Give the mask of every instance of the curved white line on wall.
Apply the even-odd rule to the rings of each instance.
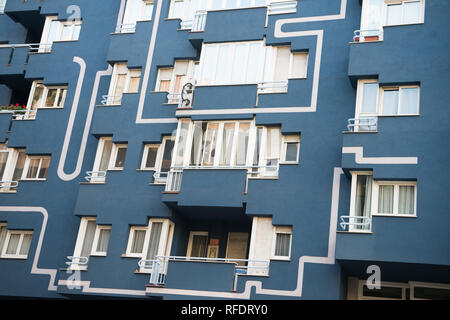
[[[79,152],[75,170],[70,174],[66,174],[64,171],[65,162],[73,128],[75,118],[78,106],[79,95],[80,95],[83,79],[86,67],[84,60],[78,57],[74,57],[74,61],[80,64],[81,68],[79,80],[76,91],[76,98],[72,107],[71,113],[66,131],[65,138],[58,166],[57,173],[61,180],[68,181],[73,180],[80,174],[90,129],[99,85],[100,79],[103,76],[107,76],[112,74],[112,68],[109,64],[107,70],[97,72],[94,84],[87,116],[86,115],[86,120]]]
[[[418,157],[363,157],[363,147],[342,147],[342,154],[348,154],[352,153],[355,154],[355,162],[358,164],[411,164],[418,165]]]
[[[33,213],[40,212],[43,216],[43,221],[35,253],[34,258],[32,265],[31,274],[36,274],[49,275],[50,277],[48,288],[49,291],[56,291],[57,287],[55,284],[57,269],[43,269],[38,267],[38,262],[41,250],[48,219],[48,213],[46,209],[42,207],[18,207],[0,206],[0,212],[24,212]]]
[[[240,293],[217,291],[209,291],[182,289],[158,288],[147,288],[145,292],[158,295],[178,295],[202,297],[234,299],[250,299],[252,286],[256,288],[256,294],[267,295],[298,297],[302,296],[304,273],[304,263],[329,264],[335,264],[335,258],[336,236],[340,186],[340,178],[343,173],[342,168],[334,168],[331,205],[330,216],[330,224],[328,246],[328,254],[326,257],[306,256],[299,257],[297,284],[296,290],[288,290],[262,289],[262,281],[246,281],[244,292]],[[100,288],[90,288],[90,281],[59,280],[58,285],[63,285],[82,286],[85,293],[119,294],[120,295],[142,295],[142,291],[135,290]]]

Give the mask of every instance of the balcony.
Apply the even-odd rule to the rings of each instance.
[[[352,118],[348,119],[348,123],[347,126],[348,132],[377,132],[378,130],[378,118],[376,117],[364,117],[360,118]]]
[[[382,41],[383,39],[383,29],[376,29],[374,30],[355,30],[354,33],[353,38],[353,42],[357,43],[361,42],[365,42]]]

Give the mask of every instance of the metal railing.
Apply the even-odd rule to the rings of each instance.
[[[88,264],[89,258],[84,256],[76,257],[78,256],[69,256],[67,257],[70,261],[65,262],[67,263],[65,264],[69,266],[76,265],[83,265],[83,266]]]
[[[340,216],[340,221],[341,219],[340,226],[344,232],[345,231],[347,230],[347,225],[349,228],[349,232],[351,228],[352,230],[350,231],[358,231],[356,230],[366,231],[370,229],[371,223],[371,217],[359,216]]]
[[[0,181],[0,192],[5,191],[16,191],[18,186],[18,181]]]
[[[258,92],[259,94],[264,93],[274,93],[287,92],[288,90],[288,80],[283,80],[279,81],[267,81],[258,83]]]
[[[179,105],[181,101],[181,93],[171,93],[167,94],[167,103],[170,104],[177,104]]]
[[[356,30],[354,31],[353,40],[355,42],[366,42],[382,40],[383,38],[383,30],[381,29],[374,29],[370,30]]]
[[[348,122],[347,127],[350,132],[373,131],[378,131],[378,118],[376,117],[365,117],[361,118],[352,118],[348,119]]]
[[[177,192],[181,190],[181,185],[183,169],[181,168],[173,168],[168,172],[167,177],[165,192]]]
[[[206,21],[207,17],[207,11],[201,10],[199,11],[197,11],[192,22],[191,32],[200,32],[205,30]]]
[[[122,96],[103,95],[102,98],[102,102],[101,100],[102,105],[118,105],[121,103],[122,97]]]
[[[37,110],[14,110],[12,118],[14,120],[32,120],[36,118]]]
[[[228,263],[235,263],[235,271],[233,289],[234,291],[236,289],[237,279],[237,275],[256,274],[254,273],[268,275],[270,266],[270,260],[255,260],[241,259],[219,258],[188,257],[176,256],[157,256],[152,260],[145,260],[143,259],[138,262],[138,266],[143,270],[145,270],[151,273],[149,284],[157,286],[163,286],[165,283],[166,276],[168,272],[168,266],[170,261],[187,261],[203,263],[211,263],[215,262]]]
[[[92,183],[93,182],[104,182],[106,177],[106,171],[87,171],[86,174],[85,178],[88,182]]]
[[[134,33],[136,30],[136,25],[135,23],[133,24],[120,24],[116,26],[116,33]]]
[[[28,52],[25,59],[24,64],[28,64],[30,54],[32,54],[44,52],[51,52],[52,44],[45,44],[36,43],[32,44],[6,44],[0,45],[0,49],[10,49],[7,65],[11,65],[13,60],[15,50],[17,49],[24,48],[28,48]]]
[[[278,14],[291,13],[295,13],[297,8],[297,0],[293,0],[291,1],[287,1],[271,2],[267,5],[268,7],[268,14]]]

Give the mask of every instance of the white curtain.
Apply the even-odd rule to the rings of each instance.
[[[418,88],[405,88],[401,89],[401,114],[417,114],[418,112],[417,108],[418,104]]]
[[[32,235],[33,234],[25,234],[23,237],[22,244],[19,253],[21,255],[27,255],[31,245]]]
[[[160,222],[153,222],[151,226],[151,229],[150,240],[147,253],[147,258],[145,259],[152,260],[153,260],[158,253],[158,249],[160,241],[161,235],[162,225],[164,225]]]
[[[378,208],[378,213],[393,213],[393,208],[394,190],[394,186],[390,185],[381,185],[383,186],[379,186]]]
[[[371,213],[371,204],[372,182],[372,176],[364,175],[358,175],[357,178],[356,205],[355,203],[355,216],[360,217],[370,217]],[[361,219],[354,219],[350,222],[362,223],[365,220]],[[369,229],[369,226],[356,226],[357,229]]]
[[[102,252],[106,253],[107,251],[110,235],[111,230],[109,229],[101,229],[100,232],[96,250],[98,252]]]
[[[414,186],[400,186],[399,189],[399,214],[414,214]]]
[[[0,226],[0,255],[1,253],[2,252],[5,239],[6,238],[7,230],[5,226]]]
[[[96,227],[96,222],[94,221],[88,221],[87,224],[85,235],[81,252],[81,256],[83,257],[87,257],[90,255],[94,238]]]
[[[275,256],[289,256],[290,246],[290,241],[291,235],[286,233],[278,233],[277,232],[276,237]]]
[[[206,257],[207,255],[207,248],[208,236],[204,235],[194,235],[192,241],[192,245],[190,255],[192,257]]]
[[[20,239],[20,234],[12,234],[9,239],[8,244],[6,251],[6,254],[11,254],[13,255],[17,253],[18,246]]]
[[[134,233],[131,247],[130,252],[133,253],[141,253],[143,252],[143,248],[146,231],[144,230],[135,230]]]

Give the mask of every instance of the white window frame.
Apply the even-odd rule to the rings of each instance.
[[[188,244],[187,248],[186,257],[188,257],[188,258],[192,257],[192,252],[193,240],[194,236],[198,235],[199,236],[207,236],[209,241],[209,232],[205,231],[190,231],[189,236]]]
[[[417,217],[417,182],[409,181],[375,181],[375,179],[373,183],[372,194],[372,206],[371,208],[372,212],[372,216],[379,216],[402,217]],[[414,209],[413,214],[399,214],[399,190],[400,186],[405,186],[414,187]],[[393,201],[393,213],[378,213],[378,209],[379,191],[380,186],[394,186]]]
[[[390,287],[401,288],[402,290],[402,298],[400,299],[392,298],[380,297],[364,296],[363,291],[363,287],[368,284],[366,280],[359,280],[358,283],[358,288],[357,299],[360,300],[405,300],[406,298],[406,289],[409,288],[408,284],[403,283],[389,282],[381,282],[381,287]]]
[[[422,24],[424,23],[425,11],[425,0],[384,0],[382,7],[381,20],[382,25],[385,26],[394,26],[409,25]],[[404,23],[404,19],[405,3],[409,3],[410,2],[420,2],[421,6],[421,11],[418,22],[410,23]],[[401,22],[400,24],[396,24],[388,25],[386,20],[387,18],[387,7],[390,5],[396,5],[394,4],[401,5],[402,7],[402,15]]]
[[[105,252],[97,251],[98,242],[100,237],[100,234],[102,230],[109,230],[111,233],[112,227],[113,226],[107,225],[97,225],[96,228],[93,242],[91,251],[90,256],[107,256],[107,252]],[[110,238],[108,241],[108,246],[109,244]]]
[[[40,43],[41,45],[39,48],[38,52],[42,53],[46,53],[51,52],[51,44],[54,42],[61,42],[78,41],[79,37],[74,38],[74,34],[75,26],[80,26],[80,33],[81,31],[82,20],[66,21],[59,21],[57,16],[47,16],[45,22]],[[59,23],[55,39],[50,44],[48,39],[51,25],[53,21],[58,21]],[[63,40],[61,39],[64,26],[72,26],[71,35],[72,33],[71,39],[67,40]]]
[[[126,148],[128,152],[128,144],[117,144],[113,142],[112,147],[109,164],[108,167],[108,171],[121,171],[125,168],[123,167],[116,167],[115,164],[118,155],[119,149],[120,149]]]
[[[291,227],[283,226],[274,226],[273,229],[273,235],[272,246],[271,253],[272,251],[271,260],[281,260],[288,261],[291,259],[292,243],[293,228]],[[277,234],[289,234],[290,236],[289,249],[289,255],[287,256],[279,256],[275,255]]]
[[[28,251],[26,255],[21,255],[20,252],[23,243],[23,239],[25,235],[32,235],[34,231],[24,230],[7,230],[6,238],[5,239],[1,253],[0,258],[11,259],[27,259],[28,255]],[[13,254],[8,254],[6,253],[10,239],[11,235],[16,235],[14,234],[19,234],[20,236],[19,242],[15,253]],[[30,250],[31,248],[31,243],[30,245]],[[7,225],[3,225],[1,226],[5,226]]]
[[[136,231],[144,231],[146,234],[148,231],[148,226],[143,227],[135,226],[130,226],[130,230],[127,244],[125,256],[127,257],[142,258],[143,258],[143,252],[139,253],[135,253],[131,252],[131,250],[135,234]],[[145,236],[144,239],[143,247],[144,249],[145,241]]]
[[[6,153],[8,154],[4,172],[2,177],[0,175],[0,181],[8,182],[12,182],[17,165],[17,163],[20,153],[24,153],[26,149],[7,148],[6,144],[0,144],[1,145],[5,145],[6,149],[0,149],[0,153]],[[8,187],[0,188],[0,192],[16,192],[15,188]],[[22,180],[22,175],[21,177],[16,180]],[[20,181],[14,181],[18,183]],[[26,157],[25,160],[26,162]]]
[[[181,91],[184,85],[189,82],[195,85],[197,81],[194,79],[194,75],[197,62],[193,60],[176,60],[173,67],[162,67],[158,68],[158,72],[155,87],[155,92],[166,92],[170,95],[181,94]],[[169,81],[169,90],[161,90],[161,84],[162,72],[168,70],[171,74]],[[184,77],[180,84],[180,92],[175,92],[176,79],[178,75]],[[168,98],[168,104],[176,104],[180,103],[175,99]],[[183,72],[179,69],[183,68],[178,66],[184,63],[187,63],[186,72]]]
[[[175,224],[168,219],[164,218],[151,218],[146,228],[146,233],[144,241],[143,251],[140,259],[146,259],[146,257],[150,243],[149,244],[151,235],[153,223],[162,223],[162,227],[159,242],[158,248],[156,256],[168,256],[170,255],[173,238],[174,228]],[[152,269],[144,266],[140,266],[139,273],[151,273]],[[165,273],[165,270],[160,270],[160,273]],[[167,265],[162,267],[167,269]]]
[[[162,142],[158,150],[156,161],[156,164],[154,169],[155,173],[161,173],[162,164],[166,146],[167,141],[175,141],[175,138],[171,136],[164,136],[162,140]],[[164,177],[154,178],[154,184],[165,184],[168,178]],[[174,158],[175,152],[176,143],[175,143],[172,151],[171,162],[171,166],[172,166]]]
[[[379,99],[380,103],[379,116],[415,116],[420,114],[420,86],[418,85],[408,85],[406,86],[386,86],[380,87],[380,97]],[[408,114],[406,113],[402,113],[401,110],[402,105],[401,94],[401,90],[403,89],[407,89],[409,88],[416,88],[418,92],[417,93],[417,108],[416,106],[417,113]],[[397,107],[398,113],[396,114],[383,114],[384,100],[384,92],[387,91],[398,91],[398,109]]]
[[[158,154],[160,153],[160,149],[162,145],[163,144],[145,144],[144,147],[143,154],[141,162],[140,170],[149,171],[156,171],[157,166],[158,162]],[[150,148],[151,149],[156,149],[156,153],[155,164],[153,167],[146,167],[147,160]]]
[[[372,193],[370,194],[371,200],[371,207],[370,214],[369,218],[371,219],[373,215],[373,193],[374,195],[373,188],[373,171],[350,171],[352,177],[351,184],[350,205],[350,209],[349,216],[352,217],[356,217],[355,212],[356,199],[357,177],[360,176],[372,176]],[[349,232],[367,233],[371,233],[372,227],[372,223],[370,223],[369,228],[365,230],[363,229],[356,229],[354,226],[350,225],[348,227]],[[354,219],[353,221],[357,222],[361,222],[360,220]]]
[[[414,292],[416,287],[422,287],[434,289],[439,289],[450,290],[450,286],[449,284],[437,283],[432,283],[413,281],[408,282],[410,289],[410,300],[428,300],[430,299],[420,298],[415,298],[415,296]]]
[[[282,135],[281,148],[281,155],[282,159],[279,164],[297,164],[299,163],[300,143],[301,137],[300,139],[300,134],[296,135],[289,134],[287,135]],[[287,161],[286,158],[287,147],[288,143],[296,143],[297,145],[297,151],[296,160],[294,161]]]
[[[122,103],[123,94],[132,94],[139,93],[141,84],[141,80],[139,82],[138,90],[135,92],[130,92],[129,90],[130,82],[131,78],[137,78],[141,79],[142,76],[142,68],[128,68],[126,62],[121,62],[119,63],[115,63],[113,69],[113,73],[112,75],[108,93],[108,97],[106,105],[121,105]],[[115,93],[118,79],[120,75],[126,75],[126,78],[124,88],[119,100],[119,97],[115,97]],[[136,73],[139,72],[139,78],[133,73]],[[114,97],[112,101],[108,99]]]
[[[50,86],[44,85],[42,80],[37,81],[33,81],[29,96],[27,103],[27,111],[31,111],[34,96],[37,85],[40,84],[44,86],[44,89],[42,95],[41,102],[37,109],[60,109],[64,108],[64,105],[67,94],[68,86]],[[57,93],[53,107],[47,107],[45,106],[48,95],[49,90],[53,89],[57,89]],[[63,97],[61,101],[62,101],[62,105],[56,105],[62,92]]]
[[[49,166],[48,170],[50,170],[51,155],[27,155],[22,175],[21,180],[30,181],[46,181],[47,177],[43,178],[37,178],[39,177],[33,178],[27,178],[27,175],[29,168],[31,160],[33,160],[40,159],[39,164],[37,172],[38,176],[41,168],[42,163],[44,159],[48,159],[49,161]]]
[[[135,15],[136,20],[130,18],[130,21],[126,20],[128,18],[127,13],[129,2],[129,0],[127,0],[121,24],[117,31],[119,33],[134,33],[136,26],[137,22],[151,21],[153,17],[154,4],[154,0],[140,0],[141,4],[140,11]],[[149,10],[150,14],[150,18],[145,16],[146,10]],[[151,8],[145,9],[145,6],[151,6]]]

